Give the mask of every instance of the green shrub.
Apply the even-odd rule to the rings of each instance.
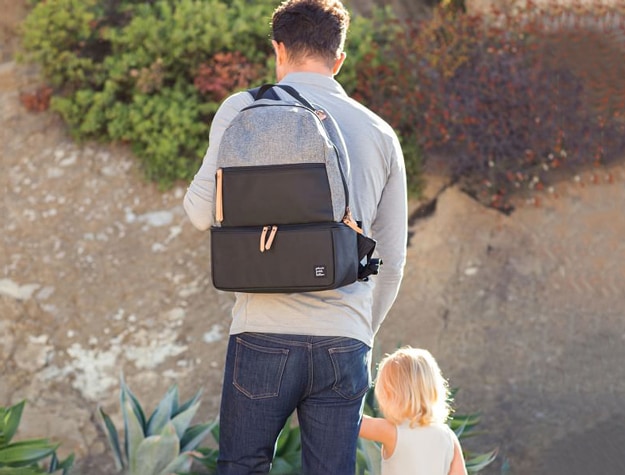
[[[398,133],[404,150],[409,190],[418,195],[423,185],[422,168],[435,166],[481,203],[510,213],[512,196],[520,191],[541,190],[554,181],[555,170],[570,173],[584,166],[610,163],[625,151],[625,129],[620,112],[625,104],[625,91],[613,89],[623,78],[612,66],[622,63],[622,54],[608,48],[623,32],[625,21],[605,22],[605,9],[552,7],[543,11],[532,4],[513,13],[463,14],[462,2],[447,1],[428,18],[401,22],[388,7],[375,9],[370,18],[354,15],[346,46],[348,60],[338,77],[347,92],[386,119]],[[267,27],[276,1],[214,0],[52,0],[31,2],[34,6],[23,25],[23,42],[27,58],[40,64],[45,77],[55,89],[49,105],[63,117],[75,138],[130,143],[142,164],[147,177],[166,186],[179,179],[189,180],[196,170],[208,144],[208,130],[216,109],[228,93],[272,80],[274,65]],[[592,35],[598,51],[617,53],[593,55],[604,59],[583,70],[580,61],[564,61],[576,40],[581,47]],[[23,98],[24,103],[37,110],[47,105],[51,89],[43,89],[41,94]],[[615,6],[611,18],[623,20],[625,8]],[[587,71],[604,71],[611,84]]]
[[[275,1],[264,0],[251,3],[245,0],[155,0],[148,2],[133,0],[31,0],[34,7],[23,24],[23,43],[27,59],[40,63],[44,77],[56,88],[49,104],[64,118],[76,140],[90,139],[130,143],[139,158],[148,177],[166,186],[178,179],[188,180],[197,169],[207,146],[209,126],[216,109],[228,93],[273,80],[274,60],[268,33],[268,28]],[[374,20],[354,15],[347,47],[349,59],[339,78],[349,94],[356,90],[362,62],[370,59],[370,53],[397,25],[385,26],[392,14],[389,8],[376,10]],[[421,150],[409,140],[404,142],[410,176],[419,176]],[[34,109],[48,101],[37,100]],[[418,183],[419,178],[412,178],[410,183]]]
[[[96,9],[97,0],[50,0],[50,1],[38,3],[26,18],[22,26],[23,30],[22,45],[28,53],[28,58],[41,66],[44,77],[55,86],[70,89],[90,84],[96,87],[102,82],[102,78],[94,81],[101,69],[93,56],[88,53],[96,48],[98,41],[93,26],[97,20]]]
[[[206,149],[210,122],[224,94],[200,87],[207,70],[217,74],[214,81],[228,87],[243,89],[271,78],[270,60],[271,46],[267,36],[267,26],[274,4],[266,0],[252,3],[242,0],[156,0],[149,2],[126,0],[49,0],[37,4],[24,22],[23,44],[29,59],[40,64],[44,75],[56,89],[50,107],[61,114],[75,138],[126,142],[131,144],[149,178],[166,185],[178,179],[190,179]],[[216,58],[227,58],[228,53],[237,53],[236,62],[243,61],[251,67],[239,69],[214,67]]]

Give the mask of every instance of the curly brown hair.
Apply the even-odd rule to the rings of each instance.
[[[285,45],[288,54],[289,60],[295,63],[307,57],[315,57],[323,59],[330,67],[343,50],[350,19],[349,13],[341,2],[337,0],[287,0],[275,9],[272,19],[272,35],[274,40]]]

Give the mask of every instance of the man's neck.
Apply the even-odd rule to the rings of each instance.
[[[318,74],[332,78],[333,76],[332,70],[324,64],[310,61],[303,64],[293,65],[289,65],[282,68],[277,72],[278,80],[282,80],[286,75],[293,73],[313,73]]]
[[[292,61],[284,44],[272,40],[276,57],[276,77],[279,82],[288,74],[296,72],[303,72],[320,74],[331,78],[338,73],[342,64],[345,59],[345,53],[341,52],[339,57],[335,61],[334,65],[328,65],[328,63],[319,57],[310,56],[302,58],[301,61]]]

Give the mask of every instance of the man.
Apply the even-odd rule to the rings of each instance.
[[[289,416],[296,410],[302,438],[302,473],[312,475],[354,475],[357,440],[364,396],[369,388],[370,350],[376,332],[396,297],[403,273],[407,233],[407,200],[404,162],[398,139],[390,126],[366,108],[348,97],[334,77],[339,71],[345,59],[343,48],[350,16],[339,0],[287,0],[275,10],[272,19],[273,46],[276,54],[276,71],[278,82],[292,86],[306,98],[334,117],[344,137],[351,162],[349,185],[352,215],[362,223],[365,233],[377,240],[377,250],[384,263],[379,275],[335,290],[292,294],[237,294],[233,310],[220,411],[219,474],[267,474],[270,469],[276,439]],[[209,148],[200,169],[185,195],[184,207],[192,223],[201,230],[208,229],[214,221],[214,204],[216,157],[223,131],[238,112],[254,101],[248,92],[240,92],[226,99],[216,114],[211,127]]]

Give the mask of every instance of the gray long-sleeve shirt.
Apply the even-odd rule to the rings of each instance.
[[[306,99],[330,113],[337,123],[344,137],[351,163],[349,180],[350,206],[355,219],[362,222],[364,232],[377,241],[376,253],[384,262],[379,275],[373,276],[366,282],[357,282],[339,289],[317,292],[289,294],[263,294],[237,293],[230,333],[257,332],[352,337],[372,346],[374,336],[397,295],[402,277],[406,254],[407,228],[407,198],[404,160],[397,136],[389,125],[372,112],[347,96],[340,84],[330,77],[313,73],[298,72],[287,75],[280,83],[294,86]],[[214,204],[216,160],[222,134],[237,113],[254,101],[249,93],[241,92],[227,98],[217,112],[212,123],[209,138],[209,146],[201,167],[190,185],[184,198],[184,207],[193,225],[201,230],[207,230],[214,222],[215,208]]]

